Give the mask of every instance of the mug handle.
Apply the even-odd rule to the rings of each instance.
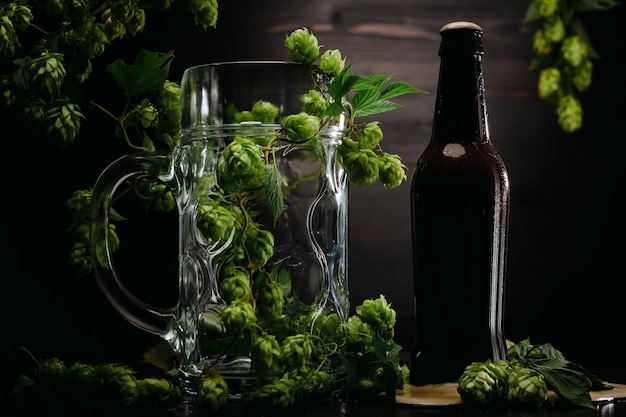
[[[167,155],[155,153],[142,153],[125,155],[108,165],[99,176],[93,190],[90,211],[89,227],[90,231],[90,248],[93,267],[98,284],[105,296],[112,305],[127,321],[145,331],[164,337],[170,331],[170,324],[173,320],[173,309],[166,309],[153,306],[136,297],[124,283],[113,261],[109,234],[110,214],[113,198],[117,189],[128,178],[140,175],[147,175],[161,179],[166,184],[171,165],[171,158]],[[103,251],[104,257],[98,260],[97,251]]]

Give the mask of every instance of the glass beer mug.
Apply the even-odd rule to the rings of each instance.
[[[347,176],[334,155],[346,124],[343,116],[334,118],[310,140],[298,143],[281,133],[281,118],[302,110],[301,95],[314,88],[315,78],[310,69],[300,64],[281,62],[231,62],[196,66],[185,70],[181,83],[180,140],[171,154],[144,153],[127,155],[111,163],[99,177],[93,191],[91,221],[92,254],[104,250],[104,256],[94,256],[94,268],[100,288],[112,305],[125,319],[145,331],[158,335],[168,342],[176,354],[181,385],[186,393],[194,393],[197,378],[209,369],[219,371],[225,379],[244,380],[259,375],[250,352],[255,336],[271,334],[278,341],[295,334],[329,334],[322,326],[338,325],[347,319],[349,308],[347,280]],[[148,176],[166,185],[174,196],[178,212],[178,301],[173,308],[163,308],[149,304],[134,295],[114,263],[108,233],[112,201],[118,189],[126,180],[139,176]],[[342,372],[339,360],[323,365],[332,372]]]

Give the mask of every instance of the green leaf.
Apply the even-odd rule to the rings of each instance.
[[[35,385],[35,382],[29,377],[24,374],[20,374],[16,379],[16,380],[12,388],[12,393],[18,393],[23,391],[27,388]]]
[[[387,396],[393,397],[395,394],[397,383],[397,368],[399,361],[399,351],[395,348],[395,344],[389,345],[385,343],[379,336],[376,336],[373,341],[375,347],[376,357],[380,363],[383,371],[383,385],[384,391]]]
[[[285,178],[280,173],[274,161],[274,163],[265,164],[264,180],[264,184],[266,195],[266,197],[275,220],[279,217],[283,210],[284,206],[284,201],[282,195],[282,187],[285,182]]]
[[[344,110],[340,103],[336,102],[332,102],[327,108],[325,114],[329,116],[339,116],[343,111]]]
[[[355,111],[355,117],[360,117],[375,114],[381,113],[394,110],[403,106],[387,100],[380,100],[365,106],[361,107]]]
[[[380,89],[385,83],[391,79],[391,76],[377,74],[375,75],[363,76],[359,77],[359,80],[354,84],[352,88],[354,91],[358,90],[375,88],[376,89]]]
[[[574,0],[571,1],[573,9],[577,11],[600,11],[607,10],[614,7],[619,6],[622,2],[619,0]]]
[[[538,10],[538,9],[537,5],[535,1],[530,1],[530,3],[526,11],[524,20],[525,22],[529,22],[537,20],[542,19],[542,17]]]
[[[392,82],[383,89],[380,94],[380,99],[387,99],[398,96],[411,93],[420,93],[427,94],[425,90],[418,89],[406,83],[400,82]]]
[[[551,389],[562,399],[573,405],[596,409],[592,402],[589,393],[591,383],[583,374],[570,369],[562,368],[553,368],[549,366],[540,366],[532,366],[543,375],[546,380],[549,389]]]
[[[362,77],[355,75],[351,75],[347,72],[352,65],[348,65],[339,73],[332,81],[328,86],[328,91],[331,98],[333,102],[340,103],[349,93],[349,92],[353,90],[353,86],[360,81]]]
[[[289,269],[283,268],[281,262],[273,268],[271,272],[271,276],[275,281],[279,283],[282,289],[284,294],[291,294],[291,277]]]
[[[610,390],[614,388],[613,386],[607,384],[601,379],[597,375],[592,374],[579,364],[571,362],[568,362],[567,367],[568,368],[581,373],[585,375],[589,380],[591,385],[590,388],[591,391],[606,390]]]
[[[380,93],[376,90],[370,89],[362,90],[355,94],[351,101],[353,107],[356,112],[364,108],[373,106],[376,102],[380,100]]]
[[[597,60],[601,58],[599,54],[591,42],[585,27],[583,23],[578,19],[573,19],[570,23],[570,25],[575,34],[579,36],[585,43],[587,48],[588,58]]]
[[[353,390],[356,385],[358,379],[358,375],[359,363],[357,358],[352,355],[346,353],[344,348],[341,352],[341,358],[345,368],[346,372],[346,384],[348,391]]]
[[[145,94],[159,90],[167,79],[171,62],[174,56],[172,52],[166,53],[165,54],[140,50],[132,66],[128,66],[123,60],[119,59],[107,66],[107,71],[112,74],[117,84],[130,96]]]

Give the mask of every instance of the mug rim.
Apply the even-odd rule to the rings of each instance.
[[[306,67],[306,65],[302,63],[290,61],[282,60],[234,60],[230,61],[220,61],[201,64],[196,65],[192,66],[186,68],[184,72],[193,71],[210,67],[227,66],[297,66]]]

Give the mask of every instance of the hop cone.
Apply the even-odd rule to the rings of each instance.
[[[274,335],[268,334],[264,334],[254,338],[251,348],[251,354],[252,362],[257,374],[261,377],[266,377],[278,370],[280,366],[279,362],[281,350],[280,351],[280,346]]]
[[[310,64],[314,62],[319,55],[319,46],[317,38],[306,28],[302,28],[294,31],[286,37],[284,44],[288,50],[289,58],[293,61],[305,64]]]
[[[511,369],[508,378],[508,391],[507,398],[508,402],[515,406],[528,407],[532,408],[542,406],[547,399],[547,385],[544,377],[538,372],[532,369],[518,366]]]
[[[297,389],[295,381],[286,377],[278,379],[273,379],[263,384],[247,389],[244,393],[244,401],[247,403],[254,403],[258,402],[271,404],[273,406],[279,408],[285,408],[294,404],[297,399],[296,393]]]
[[[240,300],[235,300],[221,311],[221,317],[226,328],[229,333],[234,334],[239,333],[253,325],[257,319],[253,307],[248,301]]]
[[[467,403],[478,404],[488,404],[504,398],[506,394],[507,384],[507,365],[506,361],[494,361],[489,360],[485,362],[474,362],[467,366],[459,379],[458,384],[457,391],[460,395],[462,400]]]
[[[256,298],[257,302],[257,309],[260,316],[269,319],[274,319],[280,317],[282,313],[284,304],[284,298],[283,289],[278,282],[267,280],[260,288]]]
[[[244,246],[249,256],[249,268],[262,268],[273,255],[274,253],[274,236],[270,231],[260,229],[256,224],[251,223],[246,229],[243,239]]]
[[[29,61],[27,65],[27,70],[30,77],[31,86],[45,96],[51,96],[59,91],[62,85],[66,75],[66,70],[63,64],[64,56],[60,53],[50,53],[44,50],[40,56]]]
[[[313,344],[311,338],[308,334],[297,334],[295,335],[287,336],[283,341],[281,348],[281,361],[287,366],[294,369],[302,367],[310,360],[313,350]]]
[[[320,127],[320,118],[305,112],[299,112],[301,113],[289,115],[283,118],[281,122],[281,126],[286,136],[291,140],[295,142],[303,142],[313,137],[318,131]]]
[[[221,408],[227,402],[229,389],[227,384],[221,375],[216,372],[210,372],[201,378],[198,385],[197,402],[199,408],[206,411],[215,412]]]
[[[393,336],[393,331],[396,321],[396,312],[391,308],[391,304],[387,302],[384,296],[380,295],[379,299],[368,299],[363,301],[363,303],[355,308],[356,313],[360,316],[363,321],[367,323],[385,340],[390,340]]]
[[[237,299],[242,299],[251,295],[250,276],[246,271],[237,268],[234,272],[223,280],[220,285],[220,293],[226,302],[230,303]]]
[[[230,181],[229,185],[235,188],[248,189],[258,188],[262,186],[264,179],[265,165],[263,155],[261,151],[253,141],[246,137],[236,136],[233,140],[225,149],[218,162],[218,172],[225,178]]]
[[[197,209],[196,220],[198,228],[203,235],[205,237],[214,241],[225,240],[229,237],[235,225],[235,217],[229,209],[219,204],[220,203],[215,201],[208,204],[199,205]]]

